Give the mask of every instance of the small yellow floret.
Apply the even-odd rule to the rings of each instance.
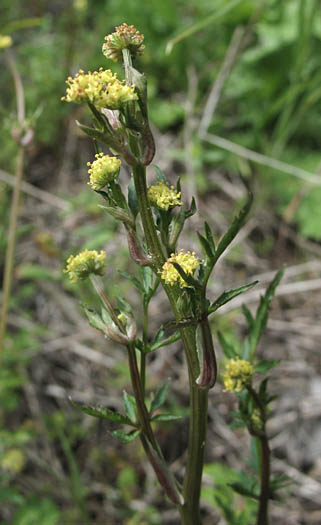
[[[75,282],[86,279],[90,274],[100,275],[104,275],[106,264],[105,265],[106,254],[103,250],[99,253],[95,250],[91,250],[85,249],[84,251],[75,256],[71,255],[67,260],[67,264],[66,268],[64,272],[69,274],[71,282]]]
[[[0,467],[5,470],[14,474],[18,474],[23,470],[26,460],[24,453],[20,449],[16,448],[13,448],[6,451],[0,462]]]
[[[94,190],[100,190],[104,188],[107,184],[118,177],[120,169],[121,163],[120,159],[99,153],[95,155],[96,160],[91,163],[88,162],[87,164],[91,168],[87,171],[90,175],[90,180],[88,183],[92,188]]]
[[[105,37],[106,42],[103,44],[102,49],[103,54],[115,62],[122,58],[122,49],[128,48],[132,57],[142,55],[145,48],[143,44],[144,39],[144,35],[139,32],[134,26],[124,23],[120,26],[115,26],[116,31],[110,34]]]
[[[117,74],[113,74],[111,70],[104,70],[101,68],[97,71],[85,73],[82,69],[77,73],[75,77],[69,77],[66,81],[68,86],[66,90],[66,96],[61,98],[63,101],[80,103],[87,102],[91,103],[98,109],[106,108],[114,110],[119,109],[128,102],[138,98],[135,92],[135,86],[129,86],[117,79]]]
[[[181,192],[177,192],[174,188],[174,186],[170,187],[162,182],[157,182],[157,184],[149,187],[148,190],[148,197],[151,203],[159,208],[167,211],[171,207],[176,206],[180,206],[183,204],[180,200]]]
[[[241,392],[247,384],[250,384],[252,376],[254,375],[254,368],[250,362],[238,358],[236,359],[230,359],[227,363],[223,378],[226,390],[233,392]]]
[[[4,49],[9,47],[12,46],[13,42],[12,37],[9,35],[0,35],[0,49]]]
[[[178,283],[181,288],[185,288],[189,286],[180,275],[173,265],[173,262],[179,264],[187,275],[192,275],[196,269],[200,265],[200,261],[195,256],[195,252],[191,252],[189,251],[185,253],[183,249],[177,254],[171,254],[171,256],[165,263],[159,273],[161,273],[161,278],[168,284],[172,286],[177,283]]]

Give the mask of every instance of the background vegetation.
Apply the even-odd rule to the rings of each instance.
[[[0,374],[1,409],[0,424],[0,518],[15,525],[96,523],[143,524],[177,523],[177,514],[168,508],[138,445],[120,446],[110,434],[111,426],[88,417],[74,409],[67,398],[119,408],[121,390],[130,386],[123,352],[86,325],[80,303],[93,304],[95,299],[86,285],[76,291],[61,272],[67,256],[87,247],[108,251],[108,289],[112,295],[124,294],[134,307],[139,301],[128,282],[114,270],[135,271],[128,259],[124,232],[98,206],[97,196],[87,189],[86,162],[94,157],[91,142],[76,130],[75,119],[87,121],[81,107],[61,103],[66,77],[80,69],[111,67],[99,50],[105,35],[122,22],[132,23],[145,34],[146,52],[137,65],[148,76],[150,113],[158,149],[155,161],[174,183],[179,174],[186,185],[184,201],[196,195],[200,212],[220,236],[251,186],[256,200],[249,222],[219,267],[213,291],[235,288],[247,278],[260,280],[259,291],[250,292],[249,300],[255,307],[259,294],[278,267],[286,263],[288,270],[276,298],[269,328],[261,346],[268,357],[283,360],[273,377],[273,389],[278,396],[270,425],[276,472],[290,474],[297,482],[271,510],[274,522],[286,525],[320,523],[321,472],[320,457],[321,414],[318,399],[321,391],[318,316],[320,312],[321,166],[320,162],[321,32],[320,4],[319,0],[252,0],[118,1],[112,0],[34,1],[1,0],[0,33],[13,36],[13,51],[24,88],[27,118],[35,136],[26,151],[23,194],[21,204],[13,288],[4,358]],[[251,510],[251,502],[243,498],[230,503],[225,480],[235,480],[235,469],[245,468],[240,459],[249,444],[242,432],[228,428],[235,401],[219,385],[211,395],[209,439],[204,494],[204,523],[221,523],[216,507],[217,495],[231,504]],[[1,51],[0,106],[1,123],[0,174],[0,271],[3,267],[17,149],[13,136],[17,121],[13,81],[4,55]],[[183,416],[187,406],[186,372],[179,346],[171,345],[151,357],[149,389],[156,389],[158,384],[169,380],[168,405]],[[180,472],[186,441],[186,421],[160,424],[158,432],[176,471]],[[226,330],[231,343],[246,331],[238,309],[232,309],[214,319],[213,330]],[[155,331],[162,322],[169,321],[165,298],[160,293],[152,305]],[[185,238],[185,248],[196,248],[196,239],[189,230]],[[192,230],[200,229],[196,218]],[[154,169],[148,169],[154,181]]]

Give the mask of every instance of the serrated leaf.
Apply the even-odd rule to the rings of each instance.
[[[120,430],[116,430],[111,432],[113,436],[118,438],[119,439],[124,443],[127,444],[132,442],[140,435],[141,431],[140,429],[138,430],[134,430],[128,433],[126,433]]]
[[[239,295],[247,291],[257,284],[258,282],[259,281],[255,281],[246,285],[244,285],[236,289],[231,290],[226,292],[224,291],[212,304],[209,309],[209,313],[213,313],[214,312],[219,308]]]
[[[225,250],[234,239],[242,227],[249,212],[252,204],[253,197],[251,193],[247,202],[240,212],[238,216],[234,218],[232,225],[220,240],[215,253],[214,264],[216,263],[219,258]]]
[[[213,259],[214,255],[210,244],[206,238],[198,232],[197,231],[198,238],[201,246],[204,252],[204,253],[210,261]]]
[[[263,360],[261,361],[255,365],[255,371],[263,374],[267,372],[271,369],[277,366],[278,366],[281,361],[279,360]]]
[[[70,399],[71,402],[74,407],[79,409],[83,412],[94,417],[114,422],[130,425],[132,425],[132,421],[127,417],[117,412],[102,406],[89,406],[78,403]]]
[[[180,419],[182,419],[183,416],[175,415],[167,413],[160,413],[151,418],[151,421],[163,421],[163,422],[175,420]]]
[[[137,278],[130,274],[124,271],[119,271],[119,274],[128,280],[131,281],[134,286],[142,293],[144,293],[144,288],[142,284]]]
[[[153,414],[159,407],[163,405],[167,397],[168,385],[167,383],[164,383],[160,389],[157,392],[153,400],[151,405],[150,414]]]
[[[127,391],[123,390],[123,403],[125,411],[126,414],[130,421],[135,422],[136,420],[136,402],[134,397],[126,392]]]
[[[139,209],[137,197],[136,190],[133,177],[132,177],[128,186],[128,205],[135,219],[138,214],[139,212]]]

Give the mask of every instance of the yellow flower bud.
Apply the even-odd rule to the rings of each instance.
[[[88,183],[92,188],[94,190],[100,190],[104,188],[107,184],[118,177],[120,169],[121,163],[120,159],[100,153],[95,155],[96,160],[91,163],[86,163],[91,168],[87,171],[90,175],[90,180]]]
[[[122,49],[128,48],[132,57],[142,55],[145,48],[143,44],[144,39],[144,35],[139,32],[134,26],[124,23],[120,26],[116,26],[116,31],[104,37],[106,41],[102,47],[102,51],[105,56],[115,62],[122,58]]]
[[[69,274],[71,282],[75,282],[86,279],[90,274],[100,275],[104,275],[106,265],[105,264],[106,254],[103,250],[99,253],[95,250],[91,250],[85,249],[84,251],[75,256],[71,255],[67,260],[67,264],[66,268],[64,272]]]
[[[192,275],[196,269],[200,265],[200,261],[195,256],[195,252],[188,251],[185,254],[183,248],[179,253],[175,254],[171,254],[170,258],[166,261],[162,268],[159,272],[161,274],[161,278],[168,284],[172,286],[177,283],[178,283],[181,288],[185,288],[189,286],[180,275],[172,263],[174,262],[180,265],[184,271],[188,275]]]
[[[170,187],[162,182],[157,182],[157,184],[153,185],[148,188],[148,197],[151,203],[155,206],[159,208],[168,211],[169,207],[180,206],[183,204],[180,200],[181,192],[177,192],[174,188],[174,186]]]
[[[233,392],[241,392],[245,387],[245,386],[250,384],[255,371],[253,365],[249,361],[238,359],[230,359],[227,363],[223,378],[226,390]]]

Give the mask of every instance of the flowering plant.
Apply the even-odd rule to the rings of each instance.
[[[90,324],[127,349],[133,396],[124,393],[124,414],[101,407],[88,407],[73,403],[86,413],[131,427],[129,431],[117,430],[113,434],[126,443],[139,437],[147,456],[166,495],[178,509],[182,524],[200,524],[200,494],[206,435],[208,392],[215,384],[217,376],[217,365],[209,320],[209,316],[235,297],[255,286],[255,282],[224,292],[213,301],[207,297],[207,285],[216,263],[242,227],[250,210],[252,199],[251,195],[225,235],[216,244],[210,227],[205,221],[203,233],[197,233],[204,259],[200,259],[195,253],[178,249],[179,238],[186,220],[196,212],[194,199],[188,209],[182,202],[180,183],[176,187],[170,186],[159,169],[157,183],[147,187],[146,168],[152,161],[155,151],[154,140],[149,126],[147,102],[147,83],[145,77],[133,67],[132,60],[144,51],[143,36],[134,27],[123,24],[104,39],[103,52],[108,59],[124,61],[125,81],[121,81],[109,70],[100,69],[86,74],[81,70],[74,78],[68,77],[65,102],[86,103],[92,115],[93,127],[78,124],[79,128],[93,138],[97,152],[95,160],[89,164],[89,186],[107,202],[106,211],[123,224],[127,234],[129,253],[142,270],[142,282],[133,276],[126,275],[141,293],[143,308],[143,330],[140,336],[131,306],[123,300],[115,307],[105,293],[102,279],[105,268],[105,253],[87,250],[67,260],[66,271],[73,282],[89,277],[102,302],[101,313],[85,309]],[[157,414],[165,398],[165,386],[160,387],[149,408],[146,401],[146,357],[148,353],[180,339],[184,349],[189,378],[190,395],[189,434],[186,468],[182,485],[176,478],[165,461],[153,427],[153,422],[175,419],[172,414]],[[266,447],[266,435],[264,431],[266,413],[262,406],[268,400],[257,394],[252,385],[255,373],[254,352],[266,319],[267,307],[266,302],[257,322],[251,321],[250,351],[238,356],[231,350],[221,335],[220,340],[229,360],[223,377],[226,390],[238,393],[243,404],[242,418],[252,434],[259,438],[263,452]],[[151,342],[148,333],[148,311],[150,302],[160,284],[166,293],[174,318],[175,333],[166,338],[161,328]],[[260,502],[260,524],[267,524],[268,476],[265,457],[265,466],[262,471],[265,483],[260,496],[255,496]],[[126,198],[118,181],[121,162],[126,162],[132,172]],[[98,144],[108,147],[114,156],[103,153]],[[140,223],[143,231],[144,243],[138,234]],[[254,399],[254,406],[248,410],[249,399]],[[244,391],[248,391],[248,401],[244,401]]]

